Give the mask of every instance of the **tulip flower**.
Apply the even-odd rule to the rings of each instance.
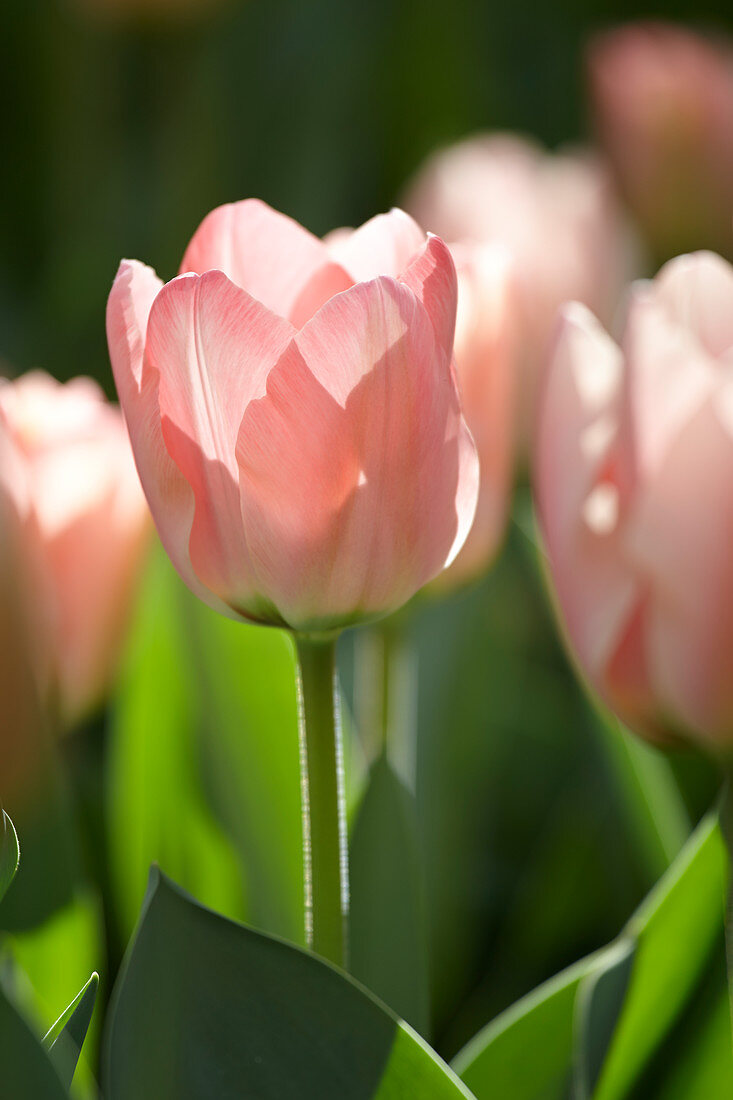
[[[571,298],[580,300],[610,321],[622,288],[638,262],[632,236],[618,206],[608,175],[600,162],[587,152],[550,155],[530,141],[510,135],[484,133],[437,152],[427,161],[410,186],[406,206],[420,222],[450,242],[490,241],[504,246],[513,258],[517,275],[521,309],[520,378],[517,388],[518,414],[517,442],[522,450],[527,447],[534,421],[536,393],[559,305]]]
[[[452,364],[457,289],[455,269],[447,247],[398,210],[324,243],[260,201],[248,200],[217,208],[204,219],[185,252],[180,275],[164,285],[151,269],[135,261],[122,262],[108,301],[107,328],[111,360],[142,484],[162,541],[185,583],[208,604],[237,618],[290,627],[295,633],[300,667],[300,723],[304,757],[304,852],[308,943],[335,962],[345,961],[344,924],[347,897],[344,801],[334,697],[334,652],[332,632],[397,608],[456,557],[473,522],[478,488],[478,458],[462,414]]]
[[[65,726],[78,720],[100,701],[112,678],[124,638],[127,615],[149,528],[148,513],[130,454],[127,435],[119,410],[107,403],[99,387],[89,378],[78,378],[64,386],[42,372],[33,372],[13,381],[0,382],[0,430],[4,458],[0,487],[4,510],[16,517],[16,569],[39,689]]]
[[[733,208],[733,46],[729,41],[707,38],[672,24],[643,22],[623,26],[593,39],[588,52],[588,69],[597,133],[616,174],[621,191],[657,254],[663,258],[693,248],[714,248],[729,255],[732,251],[731,219]]]
[[[674,259],[650,282],[633,286],[622,340],[618,346],[586,308],[574,302],[564,308],[540,403],[535,470],[536,499],[556,598],[572,650],[585,676],[607,702],[633,729],[652,740],[664,741],[680,737],[720,748],[733,744],[733,413],[733,267],[715,254],[703,252]]]
[[[294,222],[257,201],[249,200],[214,210],[197,230],[183,258],[182,275],[163,285],[152,270],[135,261],[123,261],[109,299],[108,330],[111,359],[142,483],[163,543],[186,584],[208,604],[233,615],[309,633],[337,629],[396,609],[452,560],[463,543],[473,520],[479,478],[476,451],[462,416],[451,364],[456,303],[456,275],[448,249],[437,237],[426,238],[411,219],[399,212],[376,218],[342,242],[337,262],[331,249]]]

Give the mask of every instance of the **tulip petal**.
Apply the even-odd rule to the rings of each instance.
[[[194,513],[194,497],[189,485],[172,460],[164,444],[158,398],[158,372],[150,363],[144,363],[144,348],[149,315],[153,302],[163,285],[152,269],[136,261],[122,260],[110,294],[107,307],[107,335],[111,362],[118,394],[125,418],[139,476],[160,538],[175,567],[185,582],[199,597],[217,610],[230,614],[225,605],[201,584],[190,561],[188,545]]]
[[[190,540],[191,561],[200,580],[223,600],[249,606],[258,589],[242,528],[235,447],[239,426],[248,402],[264,393],[267,371],[278,360],[296,332],[293,327],[229,280],[221,271],[210,271],[201,276],[181,275],[162,288],[150,312],[145,359],[159,374],[159,405],[165,443],[169,453],[195,494],[195,511]]]
[[[693,332],[704,349],[716,359],[733,350],[733,267],[716,253],[704,251],[675,258],[664,266],[654,283],[655,297],[676,324]]]
[[[207,215],[195,233],[185,253],[180,271],[202,274],[213,269],[220,269],[236,284],[273,311],[299,327],[333,294],[348,288],[354,282],[341,267],[332,260],[324,244],[295,221],[256,199],[248,199],[218,207]]]
[[[316,629],[397,607],[439,571],[471,525],[476,502],[478,467],[475,450],[463,420],[447,357],[436,341],[428,316],[412,292],[390,278],[379,278],[331,299],[298,334],[268,378],[266,397],[247,406],[237,444],[243,518],[251,552],[266,592],[289,624],[300,629]]]
[[[626,364],[624,383],[623,413],[628,449],[634,469],[633,476],[635,480],[651,477],[679,429],[705,401],[715,385],[718,372],[714,361],[700,346],[688,329],[670,321],[667,311],[657,300],[654,284],[640,284],[632,294],[623,342]]]
[[[439,237],[430,234],[423,247],[400,277],[400,282],[411,289],[424,306],[434,328],[436,339],[448,356],[452,355],[455,331],[458,288],[455,266],[449,249]]]
[[[668,715],[676,715],[701,735],[714,738],[718,731],[730,736],[733,720],[730,704],[730,685],[733,681],[733,590],[730,584],[730,566],[733,532],[733,386],[726,382],[692,415],[673,439],[652,482],[644,486],[628,519],[624,549],[639,574],[647,578],[650,592],[648,652],[658,704]]]
[[[425,234],[415,221],[401,209],[393,208],[389,213],[377,215],[355,230],[337,230],[325,238],[325,242],[331,255],[352,277],[354,281],[367,281],[382,275],[397,277],[406,269],[415,255],[425,244]]]
[[[586,308],[573,302],[565,307],[540,398],[535,461],[535,496],[554,583],[572,642],[592,676],[600,677],[634,601],[635,582],[615,551],[618,537],[616,485],[599,483],[616,438],[616,421],[622,374],[622,353]]]

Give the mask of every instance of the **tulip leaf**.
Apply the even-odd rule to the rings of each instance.
[[[11,1003],[0,985],[0,1096],[15,1100],[68,1100],[68,1094],[50,1058],[24,1018]]]
[[[81,1050],[92,1018],[100,976],[94,971],[88,981],[44,1037],[44,1044],[65,1086],[70,1089]]]
[[[576,1047],[573,1100],[591,1100],[598,1079],[610,1044],[623,1007],[630,980],[636,945],[632,940],[620,939],[605,956],[604,963],[584,978],[578,991],[576,1002]]]
[[[106,1096],[111,1100],[208,1100],[213,1096],[250,1096],[265,1100],[293,1096],[303,1100],[335,1096],[342,1100],[401,1100],[408,1095],[447,1100],[471,1095],[433,1051],[407,1026],[344,973],[299,948],[232,922],[200,906],[154,868],[137,930],[114,993],[106,1045]]]
[[[0,830],[0,901],[12,882],[18,868],[20,857],[20,851],[18,839],[12,820],[4,810],[0,810],[2,814],[2,826]]]
[[[504,1012],[472,1039],[452,1062],[455,1069],[480,1100],[504,1094],[515,1100],[564,1100],[577,1054],[573,1054],[574,1039],[583,1039],[573,1029],[580,985],[606,969],[615,957],[618,943],[636,943],[632,972],[620,1012],[593,1095],[593,1100],[621,1100],[671,1027],[702,973],[722,924],[726,864],[722,839],[714,816],[703,820],[670,869],[634,914],[616,944],[577,963]]]
[[[350,972],[423,1035],[427,1033],[429,1008],[427,962],[427,934],[423,878],[417,839],[416,810],[414,798],[382,754],[371,768],[367,786],[352,826],[350,845]]]
[[[699,978],[714,946],[723,922],[727,859],[716,816],[710,815],[700,825],[674,864],[629,922],[625,934],[639,940],[626,1001],[594,1094],[594,1100],[621,1100],[676,1019]]]

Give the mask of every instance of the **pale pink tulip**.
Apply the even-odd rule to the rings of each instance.
[[[652,738],[664,739],[678,735],[729,744],[733,741],[733,278],[733,268],[713,253],[699,253],[677,258],[664,267],[654,281],[633,287],[622,343],[617,346],[586,308],[574,302],[565,308],[541,400],[536,453],[536,498],[557,600],[573,650],[584,673],[610,705],[633,727]]]
[[[180,276],[164,285],[151,270],[135,261],[122,261],[108,304],[108,337],[113,368],[143,486],[164,545],[185,582],[207,603],[229,614],[307,632],[333,629],[395,609],[441,570],[459,551],[473,520],[478,486],[477,453],[462,416],[451,364],[456,304],[456,274],[449,252],[438,237],[426,237],[412,220],[396,210],[326,244],[256,199],[217,208],[205,218],[185,252]]]
[[[465,544],[453,563],[437,577],[432,586],[436,590],[448,590],[474,579],[487,569],[500,545],[505,532],[513,482],[514,426],[513,410],[518,336],[518,296],[514,269],[508,251],[497,245],[464,243],[451,246],[458,277],[458,302],[455,343],[455,357],[464,414],[478,451],[480,466],[480,488],[475,518]]]
[[[637,257],[631,233],[618,207],[608,175],[599,161],[587,152],[552,155],[526,139],[501,133],[477,135],[434,154],[418,173],[409,190],[406,205],[417,219],[446,240],[497,242],[509,251],[516,266],[521,308],[520,376],[517,388],[518,442],[522,450],[527,446],[532,428],[537,390],[558,308],[569,298],[581,300],[607,320],[611,319],[624,284],[634,274]]]
[[[127,435],[119,410],[107,403],[99,387],[91,379],[80,378],[63,385],[39,371],[0,384],[0,430],[5,458],[0,479],[0,496],[19,524],[17,568],[28,633],[33,640],[34,663],[40,687],[64,724],[77,720],[100,700],[114,672],[124,638],[125,625],[149,527],[149,516],[131,457]]]
[[[620,27],[593,40],[588,51],[588,70],[598,136],[615,170],[621,190],[659,257],[666,257],[680,251],[710,247],[731,254],[733,248],[733,46],[728,40],[707,39],[685,28],[663,23],[643,22]]]

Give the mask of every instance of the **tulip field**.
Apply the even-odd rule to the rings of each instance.
[[[733,23],[726,7],[651,13],[602,1],[527,11],[459,0],[452,6],[245,0],[42,0],[7,11],[5,225],[0,262],[0,1100],[725,1100],[733,1097]]]

